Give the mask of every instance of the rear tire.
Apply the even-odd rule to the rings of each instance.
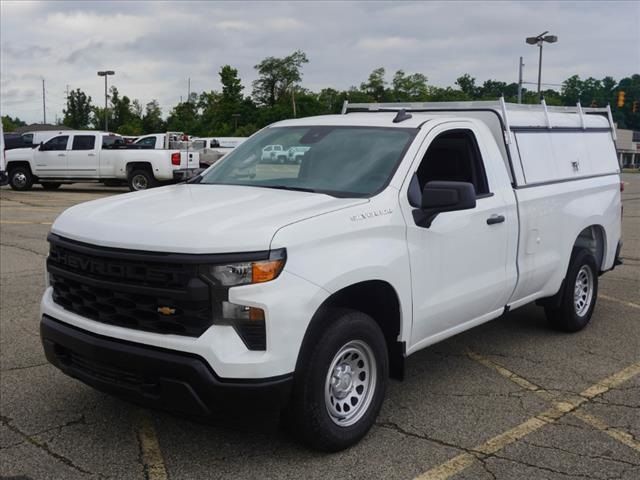
[[[378,324],[366,314],[351,310],[341,309],[329,312],[326,327],[306,352],[302,352],[301,362],[296,372],[289,420],[291,431],[312,448],[330,452],[340,451],[353,445],[365,436],[376,420],[384,398],[388,375],[388,356],[385,338]]]
[[[41,183],[42,188],[46,190],[53,190],[58,189],[61,185],[61,183],[47,182],[43,182],[45,183]]]
[[[12,189],[18,191],[26,191],[32,188],[34,179],[32,174],[29,168],[25,166],[18,166],[14,167],[9,167],[9,183]]]
[[[596,304],[598,289],[598,270],[595,258],[589,250],[584,248],[574,248],[565,280],[564,289],[558,307],[545,307],[545,313],[551,326],[558,330],[568,332],[576,332],[582,330],[589,322]]]
[[[148,189],[157,186],[158,183],[152,173],[147,170],[140,169],[132,171],[128,178],[128,186],[131,191],[139,191]]]

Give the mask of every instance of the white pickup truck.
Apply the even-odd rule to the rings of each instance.
[[[389,377],[402,379],[407,355],[535,301],[543,307],[552,328],[575,333],[589,323],[597,300],[599,275],[616,267],[621,245],[621,186],[610,110],[509,105],[502,102],[455,103],[347,105],[343,114],[283,121],[261,130],[208,170],[185,184],[93,201],[70,208],[57,218],[49,235],[48,284],[41,303],[41,335],[47,359],[68,374],[99,389],[147,404],[191,414],[245,418],[266,412],[282,412],[296,434],[315,449],[334,451],[349,447],[365,435],[379,414]],[[309,147],[297,164],[272,165],[261,154],[269,145]]]
[[[120,136],[108,133],[92,131],[64,131],[36,147],[14,149],[6,152],[7,171],[11,187],[16,190],[29,190],[34,183],[40,183],[44,189],[57,189],[62,183],[91,182],[99,181],[105,183],[126,182],[132,191],[142,190],[173,180],[177,173],[188,171],[199,164],[191,162],[177,150],[150,150],[126,146]]]

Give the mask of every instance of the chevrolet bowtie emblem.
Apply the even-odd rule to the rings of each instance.
[[[166,306],[162,306],[164,307],[159,307],[157,308],[157,312],[163,315],[167,316],[172,315],[176,313],[176,309]]]

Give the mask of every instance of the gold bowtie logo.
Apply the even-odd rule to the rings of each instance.
[[[159,307],[157,308],[157,312],[163,315],[167,316],[172,315],[176,313],[176,309],[166,306],[162,306],[164,307]]]

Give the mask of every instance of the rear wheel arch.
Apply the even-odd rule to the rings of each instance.
[[[133,171],[138,170],[147,170],[153,174],[153,170],[152,166],[150,162],[141,161],[139,162],[131,162],[126,164],[126,172],[128,177]]]
[[[600,271],[604,270],[605,254],[607,248],[606,239],[606,232],[603,226],[598,224],[593,224],[583,229],[578,235],[572,247],[571,252],[576,248],[585,248],[590,251],[593,256]]]
[[[384,335],[389,356],[390,378],[401,380],[404,375],[405,343],[397,341],[401,331],[401,309],[399,297],[394,287],[388,282],[381,280],[368,280],[347,286],[337,291],[328,297],[316,311],[305,333],[299,353],[296,365],[296,372],[303,365],[310,348],[322,333],[333,320],[330,312],[342,309],[359,311],[368,315],[378,324]]]

